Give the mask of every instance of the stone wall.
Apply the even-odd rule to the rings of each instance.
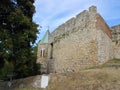
[[[86,10],[76,16],[76,18],[73,18],[68,21],[56,29],[51,35],[50,39],[50,43],[53,42],[53,51],[54,67],[56,72],[62,72],[73,71],[77,72],[81,70],[82,69],[92,66],[97,65],[97,46],[96,38],[97,34],[96,29],[96,7],[92,6],[94,7],[90,7],[89,10]]]
[[[108,36],[108,35],[101,30],[97,30],[97,38],[98,44],[97,42],[98,50],[98,58],[99,64],[102,64],[108,61],[109,60],[113,59],[114,57],[114,43],[113,45],[112,41]]]
[[[75,18],[72,18],[65,23],[61,25],[53,31],[50,35],[49,41],[50,43],[54,41],[54,38],[67,32],[73,29],[74,27],[75,22]]]
[[[40,63],[41,65],[40,72],[43,73],[48,73],[48,44],[46,43],[42,44],[38,44],[37,58],[37,63]]]
[[[115,54],[114,58],[120,59],[120,25],[118,25],[111,27],[112,31],[112,33],[113,39],[112,39],[115,46],[114,49],[115,52],[113,53]]]
[[[43,62],[48,60],[47,59],[48,54],[47,56],[48,52],[48,44],[40,44],[38,45],[37,58],[37,63],[45,63]],[[44,57],[42,57],[41,52],[41,51],[43,48],[45,52],[44,53]]]
[[[71,37],[66,37],[65,39],[61,39],[60,41],[55,43],[54,46],[53,57],[55,61],[54,62],[56,72],[67,72],[67,70],[71,70],[77,72],[82,69],[92,66],[97,64],[96,59],[97,61],[97,47],[96,43],[93,39],[93,38],[90,37],[92,36],[87,34],[88,31],[79,31],[71,34],[68,35]]]
[[[120,25],[116,25],[116,26],[111,27],[112,31],[112,35],[114,43],[116,41],[120,41]]]
[[[109,26],[105,23],[104,19],[98,14],[96,15],[97,17],[96,27],[97,29],[97,39],[98,53],[98,60],[101,65],[103,63],[114,58],[114,46],[112,42],[112,32],[111,34],[112,30],[110,30]]]
[[[114,58],[119,59],[120,59],[120,41],[116,42],[118,43],[114,42],[115,45],[114,50]]]

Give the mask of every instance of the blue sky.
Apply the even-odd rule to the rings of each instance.
[[[88,10],[89,7],[93,5],[97,6],[97,10],[105,20],[109,26],[112,26],[120,24],[120,0],[36,0],[34,4],[36,8],[36,13],[35,13],[33,18],[34,22],[35,22],[41,26],[42,26],[41,30],[40,31],[40,35],[39,33],[38,38],[36,42],[37,42],[42,38],[46,31],[48,26],[50,26],[50,32],[51,32],[60,25],[76,15],[84,10]]]

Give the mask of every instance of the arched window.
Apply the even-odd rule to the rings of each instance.
[[[40,51],[40,57],[45,57],[45,48],[42,48]]]

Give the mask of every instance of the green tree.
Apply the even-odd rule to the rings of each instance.
[[[4,72],[4,68],[5,68],[7,67],[5,66],[10,64],[12,67],[12,69],[11,70],[7,70],[7,72],[15,72],[16,74],[16,78],[19,78],[28,76],[36,74],[37,71],[36,66],[36,57],[33,52],[33,48],[32,45],[34,44],[37,37],[36,33],[37,34],[38,33],[37,26],[38,26],[37,24],[33,22],[32,18],[35,11],[35,8],[33,4],[34,2],[34,0],[1,0],[0,3],[0,70]],[[6,65],[6,61],[7,63]]]

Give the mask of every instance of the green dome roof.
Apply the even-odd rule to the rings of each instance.
[[[47,30],[43,38],[42,37],[42,41],[41,39],[39,43],[42,44],[48,43],[50,33],[49,30]]]

